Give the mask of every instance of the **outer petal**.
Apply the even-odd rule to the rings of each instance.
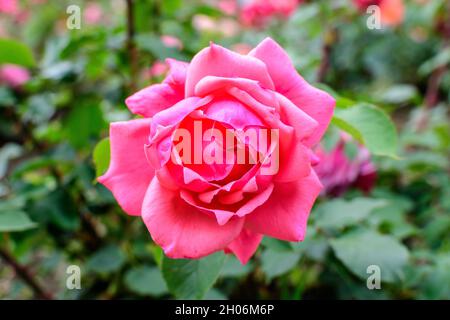
[[[240,78],[228,78],[212,76],[206,76],[199,81],[195,87],[195,96],[205,96],[214,92],[218,90],[223,90],[231,87],[235,87],[244,91],[251,95],[255,99],[265,105],[272,106],[278,102],[275,96],[275,92],[263,89],[258,83],[257,81],[248,79]]]
[[[195,87],[200,80],[207,76],[227,77],[232,78],[239,77],[258,81],[262,87],[273,90],[274,86],[264,63],[259,60],[252,57],[238,54],[218,45],[211,44],[211,46],[200,51],[192,60],[187,71],[186,86],[186,97],[193,96],[195,91]]]
[[[179,193],[162,187],[157,179],[153,179],[149,187],[144,200],[142,211],[142,217],[154,241],[164,249],[165,254],[172,258],[200,258],[219,250],[223,250],[232,241],[240,234],[243,226],[244,219],[233,219],[223,226],[218,225],[215,218],[197,210],[193,207],[189,205],[179,197]]]
[[[249,230],[244,228],[238,237],[228,246],[226,251],[229,251],[235,254],[242,264],[246,264],[256,251],[263,237],[263,235],[255,233]]]
[[[98,178],[98,181],[107,187],[113,194],[124,211],[131,215],[141,215],[141,208],[145,193],[154,175],[154,170],[147,162],[144,151],[144,146],[147,142],[150,131],[150,125],[151,119],[139,119],[128,121],[111,123],[110,128],[111,162],[108,171],[102,176]]]
[[[290,59],[286,53],[276,42],[269,38],[267,38],[248,54],[259,59],[264,62],[275,85],[276,91],[282,94],[318,122],[318,127],[314,134],[305,141],[306,146],[312,146],[319,142],[320,139],[326,130],[331,119],[334,110],[335,100],[327,93],[312,86],[303,79],[296,71]]]
[[[246,227],[254,232],[259,233],[287,241],[302,241],[305,235],[308,217],[311,209],[316,198],[320,192],[322,186],[314,171],[311,169],[311,174],[307,177],[294,182],[277,184],[271,196],[267,202],[252,213],[246,216]]]
[[[169,108],[184,98],[184,88],[187,68],[188,64],[183,62],[172,59],[167,59],[166,61],[170,67],[170,71],[163,83],[149,86],[139,91],[126,99],[126,104],[132,113],[146,117],[150,117],[162,110]]]

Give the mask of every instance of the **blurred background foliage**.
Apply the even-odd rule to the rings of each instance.
[[[272,19],[263,26],[244,26],[234,13],[229,14],[214,0],[19,1],[20,10],[14,14],[0,13],[0,64],[17,64],[29,70],[30,78],[19,86],[3,81],[0,85],[0,298],[13,299],[42,298],[75,299],[183,298],[368,299],[450,299],[450,71],[450,8],[445,0],[405,0],[405,16],[401,25],[369,31],[366,24],[367,15],[358,11],[349,0],[330,1],[320,0],[303,2],[289,18]],[[336,114],[322,145],[329,151],[337,144],[338,129],[346,131],[371,151],[377,177],[375,185],[369,193],[350,186],[337,195],[323,194],[311,213],[306,240],[301,243],[288,243],[266,237],[250,264],[243,266],[233,257],[219,253],[197,261],[167,259],[152,241],[142,221],[123,213],[108,190],[96,182],[96,177],[107,169],[109,158],[108,122],[131,119],[123,100],[137,89],[161,80],[164,73],[164,59],[169,57],[187,61],[211,41],[241,52],[245,52],[267,36],[271,36],[286,49],[300,73],[309,81],[331,92],[337,99]],[[367,265],[378,264],[382,271],[382,290],[367,290]],[[66,289],[67,265],[79,265],[82,273],[82,290]],[[66,27],[68,6],[74,4],[81,8],[81,29],[70,30]],[[345,148],[347,156],[352,159],[357,143]]]

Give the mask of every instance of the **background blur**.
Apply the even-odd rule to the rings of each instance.
[[[193,298],[354,299],[450,299],[450,4],[444,0],[404,0],[403,7],[382,14],[382,28],[371,28],[365,8],[370,1],[286,1],[288,8],[249,8],[251,1],[177,0],[48,1],[44,0],[15,1],[0,0],[0,173],[0,299],[50,298],[65,299]],[[384,141],[396,150],[387,156],[372,154],[354,139],[339,132],[344,128],[358,139],[358,129],[364,136],[378,118],[369,118],[358,128],[358,118],[351,129],[336,117],[318,151],[322,159],[320,171],[326,188],[311,213],[306,241],[300,243],[289,243],[266,238],[248,265],[242,267],[234,257],[219,253],[211,258],[189,263],[189,271],[176,269],[154,244],[141,220],[123,213],[110,193],[95,180],[109,165],[108,122],[132,118],[123,100],[138,89],[163,80],[166,69],[164,59],[168,57],[189,61],[195,53],[212,41],[244,54],[267,36],[271,36],[287,50],[300,74],[337,97],[338,106],[375,105],[386,112],[395,125],[399,140]],[[81,291],[66,288],[67,268],[76,264],[81,270]],[[369,290],[366,285],[369,264],[381,268],[381,289]],[[224,262],[222,268],[213,261],[217,256]]]

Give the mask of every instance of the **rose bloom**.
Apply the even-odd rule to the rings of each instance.
[[[255,252],[264,235],[288,241],[303,241],[305,234],[308,216],[322,186],[311,164],[313,157],[312,147],[319,142],[329,123],[334,109],[335,101],[330,95],[308,84],[296,71],[286,52],[273,39],[267,38],[245,56],[214,44],[200,51],[189,64],[169,58],[170,71],[163,82],[145,88],[126,99],[126,103],[131,112],[144,118],[110,124],[111,161],[108,171],[97,179],[111,191],[124,211],[131,215],[141,216],[155,243],[162,247],[166,255],[172,258],[200,258],[220,250],[235,254],[242,263],[246,263]],[[278,139],[270,139],[270,148],[262,148],[263,138],[257,144],[239,135],[232,137],[247,154],[258,154],[260,161],[239,162],[233,158],[225,163],[190,162],[174,161],[174,154],[184,159],[177,149],[180,141],[176,134],[182,130],[193,133],[199,121],[203,136],[211,129],[221,132],[231,129],[241,132],[250,128],[258,132],[277,131]],[[211,139],[207,141],[192,141],[183,152],[197,153],[200,148],[206,150],[212,146],[215,153],[235,154],[237,148],[225,150],[219,139]],[[276,163],[278,169],[268,174],[265,169],[268,163]]]
[[[390,26],[397,26],[403,21],[404,17],[404,12],[405,10],[403,0],[353,0],[354,5],[361,11],[365,12],[368,7],[372,5],[376,5],[379,6],[381,15],[381,21],[383,25]]]
[[[244,25],[260,27],[266,24],[268,20],[272,17],[276,16],[289,17],[295,10],[299,4],[303,2],[303,0],[246,0],[242,6],[240,19]]]
[[[327,151],[320,145],[316,150],[319,162],[314,168],[324,187],[323,193],[332,196],[339,196],[352,187],[356,187],[366,193],[371,192],[376,180],[376,168],[371,160],[371,156],[369,150],[360,144],[355,142],[351,137],[346,134],[342,134],[341,138],[331,151]],[[357,153],[352,157],[348,156],[345,149],[350,145],[355,146]]]
[[[6,64],[1,66],[0,67],[0,83],[3,83],[13,88],[17,88],[29,81],[30,77],[28,70],[19,66],[11,64]]]

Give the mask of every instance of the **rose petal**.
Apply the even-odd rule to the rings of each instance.
[[[263,88],[274,89],[273,83],[268,73],[265,65],[259,60],[255,58],[238,54],[218,45],[212,44],[209,47],[201,50],[192,60],[188,68],[186,82],[186,97],[193,96],[195,91],[195,87],[200,80],[207,76],[213,76],[234,78],[239,77],[258,81]]]
[[[140,115],[144,117],[151,117],[157,113],[172,106],[184,98],[184,87],[187,67],[187,63],[171,59],[166,60],[170,67],[169,73],[163,83],[149,86],[135,93],[126,99],[125,103],[132,113]]]
[[[308,83],[298,74],[286,52],[272,39],[267,38],[248,54],[257,58],[264,62],[275,85],[276,91],[282,94],[290,100],[301,109],[318,122],[318,127],[314,134],[304,141],[307,146],[312,146],[319,142],[327,128],[332,116],[335,104],[335,100],[327,93],[312,86]]]
[[[229,251],[235,254],[236,256],[244,266],[253,255],[256,251],[263,237],[263,235],[255,233],[249,230],[244,228],[241,232],[239,236],[228,246],[226,251]]]
[[[309,176],[294,182],[276,184],[273,192],[268,201],[246,217],[246,222],[245,227],[257,233],[288,241],[302,241],[305,235],[308,216],[316,198],[320,192],[322,186],[313,169]]]
[[[142,217],[154,241],[163,248],[166,255],[172,258],[200,258],[219,250],[222,250],[234,240],[241,232],[244,220],[242,219],[233,219],[224,225],[220,227],[215,219],[189,205],[179,197],[178,193],[165,188],[160,185],[158,179],[154,179],[147,190],[142,209]]]
[[[148,139],[151,119],[139,119],[130,121],[110,123],[110,132],[111,158],[108,171],[102,176],[98,178],[98,181],[107,187],[113,194],[124,211],[131,215],[140,215],[143,199],[148,186],[154,175],[154,170],[147,162],[144,151],[144,146]]]

